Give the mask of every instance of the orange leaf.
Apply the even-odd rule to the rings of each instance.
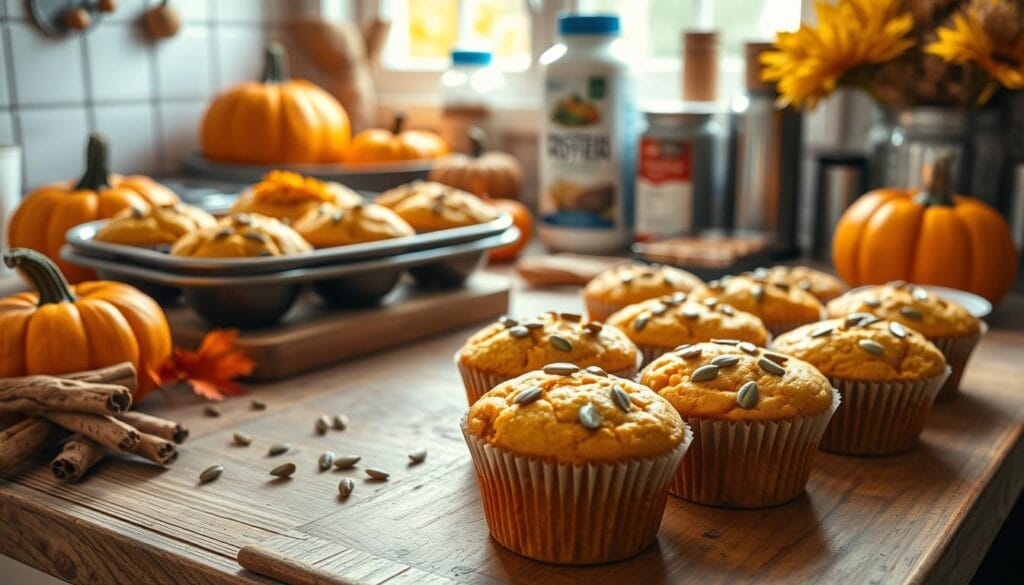
[[[244,394],[244,390],[234,379],[251,373],[256,363],[234,347],[238,334],[237,330],[226,330],[220,329],[211,331],[205,336],[198,350],[192,351],[175,348],[171,359],[161,367],[159,377],[163,384],[182,380],[189,383],[195,393],[209,400],[221,400],[225,394],[230,395]]]

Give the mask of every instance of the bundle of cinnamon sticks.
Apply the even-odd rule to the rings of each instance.
[[[163,466],[173,463],[177,457],[177,446],[187,438],[189,431],[176,422],[129,410],[137,382],[135,370],[131,363],[127,362],[105,368],[55,376],[39,375],[16,378],[0,378],[0,418],[18,421],[0,432],[0,476],[63,440],[61,451],[51,463],[51,470],[56,478],[70,482],[77,481],[109,451],[133,453]]]

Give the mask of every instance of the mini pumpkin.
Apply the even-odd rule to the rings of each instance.
[[[833,261],[838,274],[852,286],[883,283],[896,280],[943,286],[970,291],[995,302],[1007,292],[1016,278],[1018,262],[1013,240],[1006,222],[998,212],[974,198],[952,194],[949,159],[941,159],[935,162],[928,190],[888,188],[875,190],[862,196],[843,214],[836,228],[832,246]]]
[[[377,163],[436,158],[449,153],[450,149],[441,137],[435,133],[423,130],[403,130],[405,119],[404,114],[399,113],[394,116],[394,123],[391,129],[373,128],[362,131],[355,136],[345,151],[344,161],[348,163]]]
[[[438,161],[429,174],[429,179],[471,192],[479,196],[487,196],[497,199],[518,199],[522,183],[522,169],[517,160],[509,154],[493,151],[484,151],[485,138],[479,129],[474,128],[470,135],[472,150],[471,155],[453,154]]]
[[[155,373],[171,355],[172,341],[166,317],[155,301],[131,286],[118,282],[93,281],[71,286],[54,263],[39,253],[25,248],[15,248],[5,253],[2,258],[8,267],[21,269],[37,292],[20,293],[0,300],[0,377],[42,374],[58,374],[102,367],[130,360],[138,372],[138,399],[157,385]]]
[[[135,208],[147,211],[151,205],[171,205],[180,201],[173,191],[146,176],[122,176],[108,173],[109,150],[105,138],[93,133],[88,141],[86,171],[76,184],[66,182],[50,184],[36,189],[24,198],[11,219],[8,239],[11,247],[25,247],[39,251],[55,262],[70,282],[79,282],[96,277],[93,271],[67,262],[59,258],[59,251],[65,242],[65,233],[74,226],[91,221],[111,217],[124,209]]]
[[[205,113],[201,126],[201,147],[206,157],[216,161],[265,164],[290,163],[326,163],[339,161],[351,134],[349,118],[336,98],[309,81],[288,79],[285,49],[280,44],[274,42],[266,49],[264,73],[260,81],[245,82],[231,88],[217,97]]]

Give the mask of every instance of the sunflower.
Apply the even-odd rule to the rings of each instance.
[[[1017,15],[1016,9],[1000,0],[985,0],[973,3],[968,9],[959,11],[952,16],[950,25],[937,28],[938,39],[927,46],[926,51],[954,64],[974,63],[986,72],[989,78],[976,99],[981,104],[985,103],[1000,86],[1012,89],[1024,89],[1024,36],[1018,28],[1015,34],[990,34],[994,24],[999,20],[1005,24],[1014,20],[986,18],[986,15],[996,15],[1007,12]]]
[[[914,44],[912,39],[906,38],[914,24],[912,15],[900,11],[900,0],[841,0],[835,6],[824,0],[816,0],[815,5],[818,21],[817,27],[804,24],[795,32],[782,32],[777,35],[774,51],[765,53],[761,59],[763,65],[762,78],[766,81],[776,81],[782,102],[813,108],[820,99],[830,94],[844,77],[858,67],[886,62],[898,56]]]

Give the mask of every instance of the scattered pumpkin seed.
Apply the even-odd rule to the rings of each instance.
[[[270,475],[283,479],[288,478],[295,472],[297,468],[295,464],[290,462],[283,463],[275,467],[270,471]]]
[[[344,219],[345,215],[343,210],[340,209],[335,211],[332,215],[331,220],[333,224],[338,224]]]
[[[914,287],[911,294],[913,299],[919,301],[926,301],[929,297],[928,291],[923,288],[919,287]]]
[[[759,367],[766,372],[778,376],[783,376],[786,372],[782,366],[766,357],[760,357],[757,363]]]
[[[563,312],[558,315],[564,320],[575,322],[579,322],[582,320],[582,316],[578,314],[574,313],[567,312]]]
[[[617,384],[612,386],[611,395],[612,400],[619,408],[625,412],[629,412],[631,410],[632,404],[629,394],[619,385]]]
[[[672,296],[668,295],[660,298],[660,302],[665,305],[670,307],[678,305],[678,301],[677,303]]]
[[[341,470],[346,470],[352,468],[361,460],[361,456],[349,454],[336,457],[333,462],[334,468]]]
[[[681,303],[687,300],[687,294],[680,291],[678,291],[672,294],[672,300],[676,303]]]
[[[509,335],[517,339],[522,339],[528,337],[530,334],[530,330],[523,326],[517,326],[512,327],[508,329]]]
[[[244,238],[253,241],[261,243],[265,243],[269,240],[266,235],[262,233],[253,231],[246,231],[243,235]]]
[[[539,387],[533,387],[518,393],[513,400],[513,403],[521,406],[529,404],[540,398],[543,390]]]
[[[881,318],[875,315],[868,315],[861,319],[858,325],[861,327],[866,327],[882,320]]]
[[[720,367],[729,367],[734,365],[738,363],[740,358],[736,355],[725,354],[717,356],[713,359],[712,358],[711,364]]]
[[[646,326],[649,320],[650,314],[642,313],[634,320],[633,327],[635,331],[642,331]]]
[[[229,227],[225,227],[215,233],[214,238],[216,240],[221,240],[227,238],[233,234],[233,230]]]
[[[776,287],[784,291],[789,291],[790,287],[789,283],[782,281],[774,281],[772,284]]]
[[[812,287],[812,283],[806,279],[801,279],[798,283],[798,288],[805,291],[810,291]]]
[[[732,306],[727,304],[722,304],[719,308],[720,312],[726,315],[731,316],[735,314],[735,312]]]
[[[692,347],[694,345],[691,343],[685,343],[675,347],[675,348],[672,350],[677,352],[685,350],[688,348]]]
[[[252,441],[251,437],[247,433],[241,432],[235,432],[233,435],[233,440],[234,444],[241,446],[249,446]]]
[[[745,409],[750,409],[756,407],[759,401],[759,387],[756,381],[748,381],[740,387],[736,396],[736,400],[739,406]]]
[[[131,210],[131,217],[134,219],[141,219],[144,215],[144,211],[140,208],[132,205]]]
[[[346,430],[349,424],[349,416],[342,414],[335,414],[332,420],[332,425],[335,430],[343,431]]]
[[[322,415],[316,419],[315,424],[315,429],[318,435],[325,435],[331,426],[331,419],[326,415]]]
[[[721,287],[721,283],[717,280],[713,280],[708,282],[707,283],[708,288],[715,289],[720,289]]]
[[[543,367],[544,373],[552,375],[571,375],[579,371],[581,369],[576,365],[571,363],[561,362],[557,362],[555,363],[548,364]]]
[[[223,465],[214,465],[207,468],[200,474],[199,479],[200,483],[208,483],[214,481],[220,477],[224,470]]]
[[[623,284],[628,284],[632,282],[634,278],[632,274],[628,272],[623,272],[625,273],[620,274],[620,279]]]
[[[756,278],[765,279],[769,276],[769,272],[767,268],[763,267],[758,267],[753,270],[752,274]]]
[[[589,321],[584,325],[584,329],[589,333],[595,335],[599,334],[603,327],[601,324],[595,321]]]
[[[696,319],[700,316],[700,310],[694,307],[687,307],[683,309],[681,314],[687,319],[691,320]]]
[[[523,326],[530,330],[539,329],[544,327],[543,323],[536,321],[529,321],[531,322],[524,323]]]
[[[680,358],[685,359],[690,359],[698,357],[702,354],[702,347],[691,347],[681,351],[677,354]]]
[[[592,403],[586,403],[578,410],[578,419],[583,426],[590,430],[596,430],[600,428],[602,424],[602,418],[600,412],[596,409]]]
[[[739,340],[733,339],[729,339],[713,338],[711,342],[721,345],[736,346],[740,343]]]
[[[507,315],[503,315],[503,316],[499,318],[498,323],[506,328],[510,328],[519,325],[517,321]]]
[[[318,466],[321,471],[325,471],[331,468],[334,464],[335,456],[332,451],[325,451],[319,458],[318,462]]]
[[[422,463],[427,457],[427,448],[418,448],[408,454],[411,463],[416,464]]]
[[[214,418],[219,417],[221,413],[220,413],[219,409],[211,405],[205,406],[203,411],[205,416]]]
[[[902,339],[906,337],[908,333],[907,329],[899,323],[895,322],[890,322],[888,327],[890,332],[896,337]]]
[[[650,309],[651,314],[656,315],[660,315],[666,312],[668,308],[668,306],[664,304],[659,302],[651,306]]]
[[[691,375],[691,382],[701,382],[710,380],[714,378],[718,375],[719,369],[717,365],[709,364],[698,367]]]
[[[290,450],[290,445],[286,444],[275,444],[270,446],[268,450],[268,456],[277,456],[285,453]]]
[[[238,225],[243,226],[248,226],[253,224],[252,219],[250,215],[244,213],[240,213],[233,216],[233,222]]]
[[[764,297],[764,287],[760,284],[752,286],[751,293],[755,302],[761,302]]]
[[[364,470],[368,477],[374,480],[383,481],[387,480],[390,475],[387,471],[377,468],[370,467]]]
[[[756,355],[758,350],[757,346],[750,342],[742,341],[738,346],[741,350],[748,354],[752,355]]]
[[[834,331],[834,327],[830,325],[824,325],[813,329],[810,333],[810,338],[816,338],[823,337],[829,335]]]
[[[265,402],[261,400],[257,399],[253,399],[250,404],[251,410],[265,410],[267,406]]]
[[[549,339],[550,344],[556,349],[560,351],[567,352],[572,352],[572,345],[570,341],[564,337],[556,334],[552,334]]]
[[[606,377],[607,373],[603,369],[598,366],[588,366],[585,371],[593,375],[602,377]]]
[[[763,357],[776,363],[776,364],[783,365],[788,361],[789,357],[785,355],[768,351],[764,351]]]
[[[709,297],[709,298],[704,299],[703,303],[710,308],[712,308],[716,306],[719,302],[718,298],[713,297]]]
[[[908,318],[915,320],[922,320],[923,318],[922,314],[916,309],[912,307],[902,307],[900,310],[900,314]]]
[[[355,486],[354,481],[350,478],[344,478],[339,482],[338,489],[340,497],[344,498],[348,498],[354,490]]]
[[[877,297],[873,296],[866,296],[863,300],[864,304],[871,308],[876,308],[881,305],[881,301]]]
[[[857,342],[860,348],[874,355],[882,355],[885,350],[884,346],[873,340],[869,339],[862,339]]]

